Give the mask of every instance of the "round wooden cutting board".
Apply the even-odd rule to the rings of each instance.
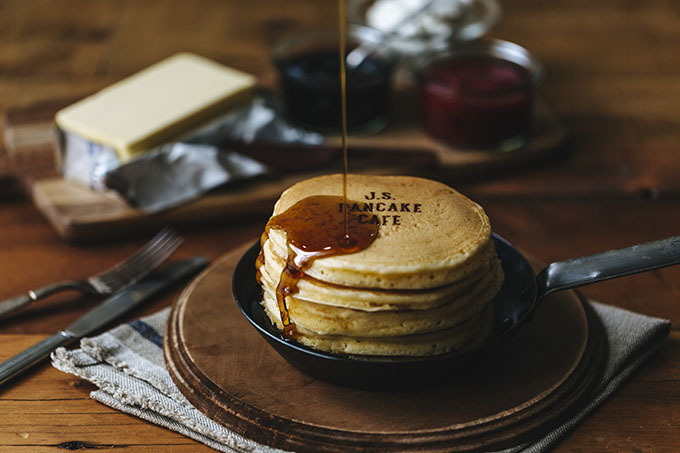
[[[598,321],[574,292],[562,292],[549,297],[536,312],[532,321],[508,342],[470,364],[469,369],[458,369],[436,386],[418,385],[410,389],[371,391],[348,388],[323,382],[298,371],[277,354],[248,322],[239,310],[232,295],[232,274],[239,258],[251,243],[224,256],[195,280],[179,298],[169,318],[164,341],[164,349],[168,370],[181,392],[200,410],[229,429],[263,444],[294,451],[452,451],[511,446],[535,437],[566,417],[582,398],[587,398],[605,353]]]

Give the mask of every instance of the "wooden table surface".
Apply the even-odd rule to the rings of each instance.
[[[680,234],[680,4],[667,0],[628,1],[622,0],[503,0],[503,18],[491,35],[525,45],[545,64],[547,76],[540,92],[559,114],[570,131],[571,142],[559,160],[473,180],[453,182],[454,186],[485,206],[496,232],[547,262]],[[283,32],[321,24],[334,25],[336,8],[333,0],[212,0],[174,1],[4,0],[0,6],[0,111],[16,105],[87,94],[180,50],[193,51],[257,75],[265,85],[274,80],[267,50]],[[120,451],[210,451],[206,447],[180,435],[117,412],[88,398],[93,385],[44,364],[0,389],[0,451],[35,452],[81,449],[115,448]],[[558,451],[680,451],[680,331],[674,327],[668,342],[606,402],[558,445]],[[0,299],[61,279],[83,276],[119,261],[142,244],[145,238],[72,246],[59,238],[9,176],[0,179]],[[585,287],[582,294],[594,299],[680,324],[680,268],[672,268]],[[0,321],[0,361],[67,325],[95,303],[94,299],[65,293]],[[266,220],[264,215],[181,229],[186,241],[177,258],[202,253],[213,260],[245,240],[256,237]],[[128,321],[171,304],[180,289],[126,316]]]

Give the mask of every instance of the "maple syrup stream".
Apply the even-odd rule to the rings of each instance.
[[[338,18],[339,40],[340,83],[341,101],[341,142],[343,158],[343,198],[344,206],[347,206],[347,189],[348,167],[347,130],[347,99],[346,95],[347,91],[346,64],[346,0],[338,0]],[[348,223],[348,210],[343,208],[344,216],[344,229],[345,237],[349,240]]]
[[[263,250],[271,229],[279,229],[285,231],[287,240],[287,259],[276,289],[276,299],[283,327],[283,338],[294,339],[300,335],[291,319],[286,298],[298,292],[298,282],[315,259],[334,255],[354,253],[362,250],[369,246],[378,234],[378,225],[374,223],[361,223],[357,215],[349,213],[347,196],[348,172],[347,140],[346,73],[345,59],[346,39],[345,0],[338,0],[341,110],[341,132],[343,156],[343,185],[342,196],[318,195],[302,199],[286,210],[270,219],[261,238],[261,250],[256,262],[258,282],[261,284],[262,275],[260,269],[265,264]]]

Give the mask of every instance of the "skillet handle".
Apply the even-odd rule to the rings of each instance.
[[[613,250],[587,256],[550,264],[537,275],[538,300],[556,291],[578,287],[597,282],[652,270],[673,265],[680,264],[680,236],[674,236],[666,239],[640,244],[625,248]]]

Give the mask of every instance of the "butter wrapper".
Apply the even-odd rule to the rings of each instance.
[[[200,198],[206,191],[227,183],[245,180],[263,174],[267,171],[266,167],[253,159],[238,153],[221,150],[213,146],[187,143],[173,143],[161,147],[153,152],[144,155],[107,173],[105,182],[108,187],[117,191],[132,205],[141,209],[148,214],[153,214]]]
[[[94,190],[101,191],[107,190],[104,180],[107,173],[120,165],[118,155],[113,148],[86,140],[79,136],[57,128],[60,148],[60,160],[62,176],[65,180],[89,187]]]
[[[103,144],[92,142],[75,134],[60,130],[61,169],[64,179],[101,191],[114,190],[120,193],[130,205],[137,207],[148,213],[155,213],[196,199],[206,192],[224,184],[255,177],[267,173],[268,169],[254,159],[222,147],[222,143],[236,142],[242,143],[291,144],[315,145],[323,143],[324,139],[322,135],[291,125],[284,117],[278,100],[272,93],[262,90],[247,105],[231,110],[204,124],[175,141],[163,144],[137,156],[129,162],[122,162],[114,149]]]

